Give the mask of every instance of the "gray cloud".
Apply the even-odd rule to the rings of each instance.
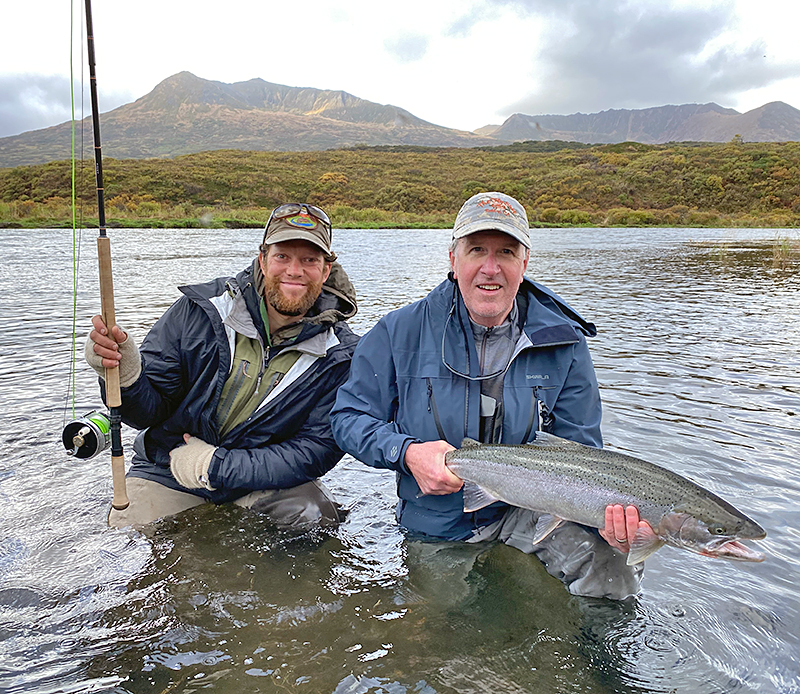
[[[384,46],[388,52],[395,56],[402,62],[413,62],[422,59],[428,51],[429,39],[423,35],[413,34],[407,34],[405,35],[388,39],[384,42]]]
[[[0,138],[55,125],[69,120],[71,116],[71,100],[69,79],[62,76],[50,76],[31,74],[0,75]],[[90,115],[91,111],[88,76],[83,89],[79,83],[75,83],[75,119]],[[106,111],[133,100],[131,95],[126,93],[99,93],[100,111]],[[81,106],[81,97],[84,101],[83,110]]]
[[[0,137],[9,136],[59,123],[70,118],[69,80],[63,77],[19,74],[0,76]]]
[[[667,104],[716,101],[725,107],[739,93],[796,74],[800,64],[775,64],[766,59],[764,43],[756,42],[743,50],[725,46],[705,55],[707,45],[736,21],[733,4],[726,3],[709,8],[676,8],[630,0],[495,0],[495,4],[513,7],[522,13],[539,15],[563,30],[551,31],[540,48],[540,63],[533,66],[541,78],[542,88],[508,105],[503,111],[531,114],[591,112],[612,108],[642,108]]]

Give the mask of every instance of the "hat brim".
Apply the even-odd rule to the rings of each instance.
[[[532,248],[529,234],[524,234],[521,230],[510,224],[505,224],[495,219],[482,219],[470,223],[461,227],[453,232],[453,239],[459,239],[481,231],[496,231],[504,233],[512,237],[528,249]]]

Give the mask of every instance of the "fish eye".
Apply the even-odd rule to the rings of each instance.
[[[709,530],[712,534],[717,535],[722,535],[726,534],[725,528],[723,526],[717,525],[718,526],[713,526],[709,528]]]

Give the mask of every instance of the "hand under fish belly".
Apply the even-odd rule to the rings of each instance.
[[[665,544],[711,557],[754,562],[764,561],[765,556],[740,541],[766,538],[764,529],[726,501],[688,479],[659,466],[628,455],[587,446],[539,431],[534,442],[524,445],[482,444],[465,438],[461,448],[446,453],[445,464],[464,481],[464,511],[475,511],[497,501],[539,512],[533,543],[539,543],[566,520],[597,528],[605,528],[605,508],[614,504],[635,506],[648,526],[641,524],[630,543],[627,564],[640,563]]]

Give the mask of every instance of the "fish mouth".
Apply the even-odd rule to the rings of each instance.
[[[760,562],[764,561],[766,555],[749,547],[735,539],[724,539],[719,542],[705,547],[699,551],[701,555],[714,558],[720,558],[737,561],[750,562]]]

